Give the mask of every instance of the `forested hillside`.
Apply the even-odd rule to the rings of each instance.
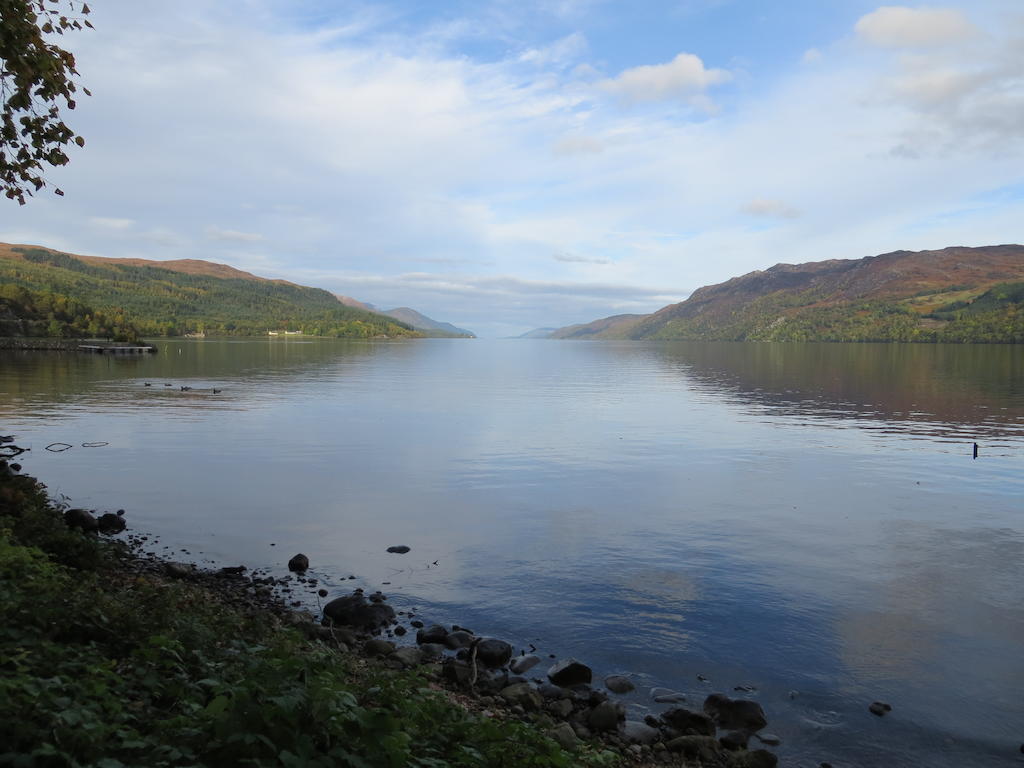
[[[110,320],[115,328],[132,326],[145,336],[172,336],[201,331],[213,335],[263,335],[272,330],[292,330],[311,335],[362,338],[419,336],[408,324],[361,309],[344,306],[330,292],[275,280],[267,280],[221,265],[201,261],[157,262],[80,257],[38,247],[0,245],[0,286],[25,289],[34,296],[55,296],[55,300],[87,305],[94,322],[97,314]],[[18,316],[19,309],[14,302],[7,303],[8,319],[45,320],[50,331],[48,310],[45,318]],[[27,327],[39,331],[38,324]]]
[[[562,330],[573,332],[571,337],[610,338],[778,341],[883,341],[1024,343],[1024,245],[1003,245],[973,248],[959,247],[917,252],[901,251],[855,260],[833,260],[795,265],[781,264],[696,290],[687,300],[622,324],[609,323],[612,318]]]
[[[120,313],[106,313],[63,295],[46,292],[33,292],[15,284],[1,283],[0,288],[0,336],[9,337],[20,336],[62,338],[109,338],[115,341],[137,341],[140,335],[137,329]]]

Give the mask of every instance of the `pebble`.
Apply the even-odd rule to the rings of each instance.
[[[877,716],[881,717],[892,710],[891,705],[878,701],[874,701],[868,708],[871,713]]]

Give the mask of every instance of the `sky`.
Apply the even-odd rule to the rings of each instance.
[[[68,165],[45,174],[66,196],[43,191],[24,205],[0,204],[0,240],[110,257],[200,258],[350,296],[384,309],[405,305],[486,336],[506,336],[624,313],[646,313],[686,298],[694,289],[777,264],[860,257],[892,251],[1024,242],[1024,5],[1018,0],[981,0],[886,6],[860,0],[455,0],[306,0],[178,0],[172,3],[95,0],[90,18],[95,27],[60,39],[77,56],[80,83],[92,91],[66,119],[87,140]]]

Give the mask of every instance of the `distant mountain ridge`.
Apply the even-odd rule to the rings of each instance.
[[[554,330],[547,338],[558,339],[613,338],[626,338],[625,334],[638,322],[648,316],[635,314],[622,314],[608,317],[587,323],[569,326]]]
[[[781,264],[696,290],[687,300],[631,320],[618,316],[558,330],[561,338],[603,338],[788,341],[885,341],[1024,342],[1024,246],[1011,244],[979,247],[954,247],[929,251],[898,251],[860,259],[820,261],[795,265]]]
[[[457,327],[449,323],[434,320],[413,309],[406,307],[400,307],[381,312],[385,315],[409,324],[417,330],[433,335],[449,337],[475,338],[475,334],[468,330]]]
[[[544,339],[551,338],[551,334],[559,330],[559,329],[552,327],[543,327],[530,330],[512,338],[519,339]]]
[[[348,306],[362,308],[388,316],[410,325],[417,330],[428,336],[450,338],[476,338],[475,334],[471,331],[457,327],[449,323],[435,320],[413,309],[406,307],[401,307],[388,310],[380,310],[372,304],[362,302],[351,297],[340,294],[334,294],[339,301]]]

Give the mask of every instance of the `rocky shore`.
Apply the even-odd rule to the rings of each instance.
[[[635,690],[633,681],[619,674],[596,680],[590,667],[578,659],[546,657],[463,627],[428,623],[410,611],[395,611],[382,592],[326,590],[309,571],[309,559],[300,554],[290,559],[290,575],[278,577],[240,565],[209,569],[170,560],[146,550],[155,543],[152,536],[127,530],[125,513],[53,508],[33,479],[20,475],[20,465],[0,459],[0,548],[0,571],[18,574],[12,541],[28,538],[79,568],[89,562],[88,570],[64,578],[65,590],[78,589],[78,617],[59,609],[57,595],[34,613],[2,611],[8,630],[39,621],[42,638],[15,637],[17,647],[30,647],[56,632],[62,664],[76,652],[91,660],[97,655],[96,637],[111,645],[112,660],[96,664],[99,671],[116,664],[123,679],[129,677],[128,647],[144,661],[137,673],[149,681],[153,643],[173,645],[176,675],[201,678],[191,684],[200,694],[200,704],[190,703],[178,692],[171,706],[165,690],[155,697],[157,715],[174,705],[201,714],[237,706],[251,718],[240,689],[268,671],[266,664],[252,668],[218,694],[205,691],[212,674],[203,668],[224,669],[240,661],[229,645],[251,650],[282,642],[276,633],[297,631],[318,660],[316,670],[344,669],[327,687],[355,686],[355,699],[372,699],[391,676],[401,688],[401,697],[389,705],[387,722],[379,709],[357,718],[361,728],[388,722],[389,738],[411,738],[406,731],[424,733],[421,711],[431,706],[422,691],[441,696],[467,719],[445,750],[480,737],[487,746],[510,738],[485,731],[492,727],[532,736],[531,757],[509,756],[501,765],[560,765],[559,747],[572,765],[622,764],[770,768],[779,762],[769,748],[780,741],[766,732],[767,715],[754,699],[714,693],[690,706],[682,694],[656,688],[650,695],[662,711],[635,719],[618,697]],[[207,639],[205,646],[193,638],[199,626],[217,616],[230,625],[258,630],[225,630],[227,637]],[[297,594],[306,590],[328,600],[317,614],[303,608]],[[178,608],[164,607],[164,619],[136,615],[142,605],[159,614],[157,603],[171,597]],[[39,678],[14,677],[12,690],[21,694],[39,685]],[[181,623],[191,640],[178,645],[166,623]],[[20,597],[26,606],[40,597],[29,578]],[[68,717],[60,701],[75,702],[75,696],[57,698],[53,718]],[[494,755],[451,764],[496,765]],[[308,714],[299,719],[302,730],[322,727]],[[130,685],[127,698],[145,700],[143,693]],[[46,611],[55,611],[68,626],[46,619]],[[266,699],[294,703],[295,694]],[[271,726],[254,726],[257,740]],[[184,662],[189,652],[195,655],[196,669]],[[78,632],[85,632],[86,646],[76,645]],[[481,748],[468,744],[469,753],[482,755]],[[109,618],[121,612],[122,628]],[[46,584],[58,584],[55,576],[48,574]],[[264,637],[231,637],[246,632]],[[298,645],[286,654],[305,652]],[[372,744],[384,738],[370,734]],[[422,750],[439,748],[424,742]],[[104,711],[115,705],[103,700]]]
[[[328,600],[318,615],[303,608],[293,593],[306,589],[325,599],[330,595],[308,571],[309,559],[300,553],[289,561],[290,575],[277,578],[260,570],[250,572],[242,565],[206,571],[187,563],[165,561],[153,554],[137,557],[136,567],[171,578],[201,584],[231,601],[274,616],[276,621],[363,664],[384,670],[418,672],[459,706],[487,718],[522,721],[540,730],[570,754],[584,748],[609,752],[633,765],[714,766],[718,768],[772,768],[779,760],[767,747],[779,745],[779,738],[765,731],[768,717],[756,701],[715,692],[690,708],[683,694],[658,688],[651,690],[652,702],[664,706],[660,714],[633,720],[618,696],[636,690],[626,676],[612,675],[596,681],[590,667],[578,660],[545,658],[522,649],[517,655],[512,645],[500,639],[478,635],[470,629],[457,625],[426,624],[416,613],[393,610],[383,592],[368,593],[359,588]],[[128,536],[137,552],[146,542],[146,536]]]

